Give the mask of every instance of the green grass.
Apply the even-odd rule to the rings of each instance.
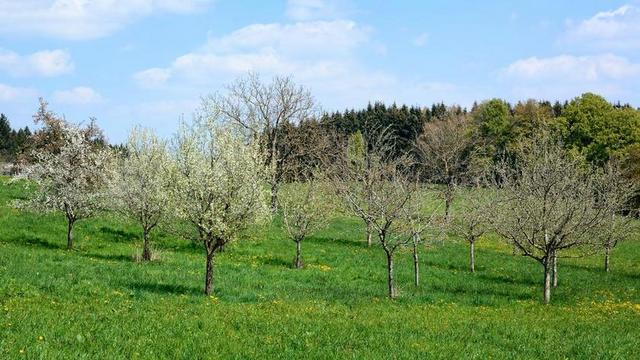
[[[303,242],[304,270],[290,269],[294,253],[293,243],[285,240],[276,220],[269,228],[255,229],[219,257],[215,273],[215,297],[202,296],[205,254],[200,248],[173,236],[157,232],[154,242],[161,253],[161,261],[147,264],[132,262],[139,235],[136,226],[109,216],[79,222],[76,229],[77,250],[65,251],[65,224],[62,216],[22,213],[6,205],[24,194],[18,185],[0,182],[0,358],[114,358],[119,359],[142,358],[405,358],[634,358],[640,345],[640,244],[636,238],[620,245],[613,253],[611,274],[603,273],[601,257],[559,261],[560,287],[554,292],[551,306],[541,305],[541,265],[526,258],[511,255],[511,249],[496,239],[482,239],[477,248],[477,274],[467,272],[467,246],[452,238],[442,245],[421,250],[422,286],[414,289],[410,253],[399,254],[396,267],[400,298],[394,301],[386,300],[385,261],[380,247],[367,248],[357,219],[336,219],[328,229]]]

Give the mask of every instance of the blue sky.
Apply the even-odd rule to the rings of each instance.
[[[77,123],[94,116],[112,142],[123,141],[130,128],[138,124],[156,129],[163,137],[172,134],[182,116],[188,117],[198,105],[200,96],[222,90],[225,84],[252,70],[267,78],[277,74],[293,76],[296,82],[309,88],[324,110],[358,107],[375,100],[421,105],[442,101],[468,106],[475,100],[500,97],[513,101],[535,98],[568,100],[586,91],[598,92],[612,101],[628,102],[640,107],[640,1],[409,1],[305,0],[273,1],[189,0],[0,0],[0,111],[8,115],[13,126],[32,125],[31,115],[37,110],[37,97],[45,97],[54,111]]]

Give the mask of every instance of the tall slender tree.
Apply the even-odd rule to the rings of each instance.
[[[378,240],[387,260],[387,278],[388,296],[394,299],[397,295],[394,271],[395,262],[394,256],[398,250],[412,242],[412,237],[407,235],[401,220],[405,217],[405,209],[417,190],[416,182],[412,180],[409,171],[411,163],[408,157],[393,157],[390,147],[393,141],[384,138],[377,142],[381,146],[374,147],[375,151],[371,153],[370,166],[364,167],[346,151],[343,157],[334,161],[330,174],[333,186],[346,205],[353,213],[369,222],[377,235]],[[363,180],[366,176],[370,180],[367,186]],[[365,188],[370,185],[370,189]]]
[[[326,184],[322,183],[317,172],[315,174],[301,179],[295,182],[290,184],[282,190],[281,197],[281,208],[283,216],[284,227],[289,239],[295,243],[296,249],[293,266],[298,269],[303,267],[301,252],[301,244],[306,238],[325,226],[332,210],[331,201],[329,192],[326,188]]]
[[[470,123],[465,115],[450,111],[442,118],[425,124],[422,133],[416,143],[416,148],[418,160],[426,175],[432,182],[444,184],[442,193],[445,203],[445,220],[449,220],[452,205],[457,188],[466,177],[466,172],[471,158],[472,142]]]
[[[130,134],[126,146],[117,163],[114,180],[111,187],[116,209],[139,223],[142,229],[143,248],[142,260],[149,262],[152,258],[150,239],[150,233],[168,214],[170,210],[170,202],[169,191],[171,168],[171,164],[166,142],[160,139],[150,129],[134,128]]]
[[[280,151],[282,127],[289,123],[297,124],[314,116],[316,108],[315,101],[308,90],[303,87],[296,85],[290,77],[275,76],[270,83],[264,83],[256,73],[249,73],[246,77],[240,78],[228,86],[226,94],[212,98],[219,108],[221,118],[238,126],[248,139],[259,142],[265,154],[265,162],[269,168],[269,183],[271,191],[271,202],[272,212],[277,209],[278,192],[284,176],[284,171],[287,154]]]

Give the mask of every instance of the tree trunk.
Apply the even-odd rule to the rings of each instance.
[[[296,255],[294,263],[295,268],[298,269],[302,268],[301,255],[301,243],[300,241],[296,241]]]
[[[414,274],[415,286],[418,287],[419,285],[419,267],[418,246],[418,241],[417,236],[415,233],[413,236],[413,254],[414,270]]]
[[[151,252],[148,235],[149,235],[149,229],[145,228],[143,228],[143,252],[142,257],[143,261],[150,261],[151,259]]]
[[[448,193],[445,196],[445,222],[449,223],[450,213],[451,201]]]
[[[610,268],[610,248],[609,246],[605,246],[605,257],[604,266],[605,272],[609,272]]]
[[[279,168],[277,145],[278,147],[278,128],[277,123],[272,129],[268,130],[271,134],[270,165],[272,173],[271,174],[271,211],[275,214],[278,208],[278,189],[279,182],[278,175]]]
[[[552,273],[553,283],[553,287],[557,287],[558,285],[558,280],[557,261],[557,256],[554,251],[553,258],[553,266]]]
[[[271,185],[271,209],[272,213],[276,213],[277,212],[278,204],[278,196],[277,191],[278,193],[277,183],[276,185],[275,183]]]
[[[389,298],[394,299],[396,296],[396,292],[394,280],[394,271],[393,254],[388,252],[387,253],[387,263],[388,279],[387,284],[388,282],[388,294]]]
[[[545,304],[549,304],[551,299],[551,277],[552,267],[550,263],[551,259],[549,257],[545,258],[543,262],[544,270],[544,302]]]
[[[213,288],[213,271],[215,255],[215,251],[211,251],[207,250],[206,268],[205,281],[205,295],[211,295]]]
[[[475,272],[475,241],[471,241],[470,244],[470,270],[471,272]]]
[[[72,218],[68,217],[67,241],[67,249],[69,250],[73,249],[74,236],[73,231],[75,220]]]
[[[453,200],[453,195],[454,191],[453,188],[453,184],[450,182],[448,182],[447,187],[445,191],[445,222],[449,223],[450,217],[451,207]]]
[[[367,222],[366,229],[367,244],[370,248],[372,245],[372,238],[371,223],[369,222]]]

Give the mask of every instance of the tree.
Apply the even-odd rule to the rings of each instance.
[[[468,120],[465,115],[458,115],[449,111],[442,120],[435,120],[424,125],[423,131],[416,143],[416,150],[420,164],[424,170],[428,178],[434,182],[444,183],[445,187],[442,192],[445,202],[445,220],[449,221],[451,205],[454,199],[457,186],[463,181],[471,158],[472,137]]]
[[[417,288],[420,283],[419,248],[420,244],[433,244],[437,239],[431,238],[425,242],[424,234],[435,230],[438,234],[443,235],[443,223],[437,214],[440,210],[438,206],[428,206],[420,192],[420,186],[417,181],[413,184],[415,193],[414,193],[402,210],[403,215],[399,220],[400,225],[398,227],[399,232],[404,233],[407,238],[411,239],[412,253],[414,269],[414,284]]]
[[[464,199],[454,217],[452,224],[453,230],[469,244],[469,264],[471,272],[475,272],[475,244],[488,230],[489,222],[488,217],[490,213],[490,207],[495,196],[493,188],[487,187],[477,187],[469,189],[464,195]]]
[[[264,159],[257,143],[249,143],[234,129],[220,124],[220,109],[210,102],[196,115],[193,122],[190,126],[183,124],[174,140],[173,149],[175,171],[172,180],[172,193],[176,206],[177,215],[192,226],[197,234],[196,239],[203,244],[206,252],[205,284],[204,293],[210,295],[213,289],[213,272],[216,253],[229,243],[240,238],[243,231],[250,225],[267,218],[269,213],[264,179],[268,173],[264,167]]]
[[[152,258],[149,236],[151,231],[166,217],[170,209],[169,200],[169,178],[171,164],[165,141],[159,140],[152,130],[135,128],[130,133],[124,152],[119,160],[116,168],[115,177],[111,187],[117,209],[139,223],[142,229],[143,247],[142,259],[149,262]]]
[[[359,217],[369,222],[376,233],[380,244],[386,256],[387,264],[387,276],[388,296],[394,299],[397,295],[394,274],[394,256],[397,250],[412,242],[412,237],[408,236],[401,220],[405,214],[405,208],[412,197],[416,192],[416,182],[411,180],[409,171],[411,163],[407,157],[392,157],[391,140],[384,135],[377,143],[370,155],[370,166],[364,167],[346,151],[343,157],[334,161],[330,173],[332,184],[335,190],[350,210]],[[363,180],[366,176],[369,180],[367,185]],[[370,185],[370,189],[365,188]]]
[[[34,180],[37,185],[33,198],[24,205],[38,210],[53,211],[63,211],[67,220],[67,248],[72,250],[74,243],[74,226],[77,221],[91,216],[104,207],[108,189],[108,183],[112,173],[112,157],[109,150],[96,144],[92,135],[96,133],[97,127],[93,122],[84,128],[66,122],[56,118],[57,129],[59,138],[55,150],[50,147],[39,147],[32,155],[36,163],[28,169],[25,175]],[[54,114],[47,111],[45,102],[40,112],[48,114],[50,118],[55,118]],[[42,132],[48,131],[46,123]]]
[[[249,139],[260,142],[261,146],[265,153],[265,162],[269,168],[269,183],[271,190],[271,202],[272,212],[277,209],[278,192],[283,178],[286,159],[286,154],[279,151],[281,128],[289,123],[298,123],[313,116],[315,109],[315,102],[309,91],[303,87],[297,86],[290,77],[276,77],[268,84],[263,83],[257,74],[251,73],[247,77],[241,78],[227,87],[227,94],[217,99],[211,97],[219,108],[221,117],[239,127]]]
[[[640,143],[640,111],[627,107],[615,107],[606,101],[603,97],[590,93],[586,93],[571,101],[564,109],[562,113],[562,121],[566,123],[567,131],[565,142],[568,147],[580,152],[591,162],[601,165],[613,157],[624,157],[630,146]]]
[[[624,174],[620,166],[617,162],[612,160],[607,163],[600,174],[601,178],[597,192],[599,205],[610,212],[609,216],[610,220],[603,224],[599,232],[599,237],[604,253],[604,270],[609,273],[611,251],[616,247],[618,243],[626,239],[634,230],[634,226],[633,217],[638,215],[640,210],[637,204],[632,201],[634,197],[638,195],[638,186]]]
[[[282,189],[281,198],[281,206],[285,230],[289,237],[296,245],[296,254],[292,265],[299,270],[303,265],[301,255],[301,244],[304,239],[326,225],[329,214],[331,211],[329,196],[328,192],[315,176],[302,181],[293,183]]]
[[[372,178],[374,169],[372,169],[373,163],[372,159],[375,155],[372,153],[377,146],[384,146],[384,144],[377,143],[370,145],[368,137],[365,138],[361,132],[358,131],[350,136],[348,140],[347,155],[349,160],[349,164],[353,167],[353,170],[358,172],[362,175],[355,179],[361,187],[363,192],[363,197],[367,200],[361,205],[370,208],[373,196]],[[371,221],[369,217],[365,215],[366,212],[355,212],[365,223],[367,246],[372,247],[372,232],[373,230]],[[378,142],[382,142],[379,137]],[[334,159],[329,160],[334,162]]]
[[[582,159],[572,156],[565,151],[562,145],[547,136],[528,144],[519,152],[520,158],[515,168],[502,164],[498,170],[501,174],[499,195],[491,220],[493,228],[504,237],[525,256],[535,259],[544,267],[544,302],[549,303],[551,299],[552,276],[557,279],[557,275],[553,276],[555,261],[565,251],[572,249],[572,256],[578,256],[581,250],[586,251],[594,246],[599,232],[603,225],[610,220],[611,204],[599,202],[597,196],[602,179],[594,170],[586,165]]]
[[[510,105],[503,100],[499,99],[491,99],[480,104],[475,108],[471,115],[474,122],[479,129],[481,135],[485,140],[485,151],[492,157],[498,156],[504,152],[507,146],[512,140],[512,121]]]
[[[11,127],[7,118],[4,114],[0,114],[0,157],[5,157],[9,155],[14,146],[13,141],[12,131]]]

